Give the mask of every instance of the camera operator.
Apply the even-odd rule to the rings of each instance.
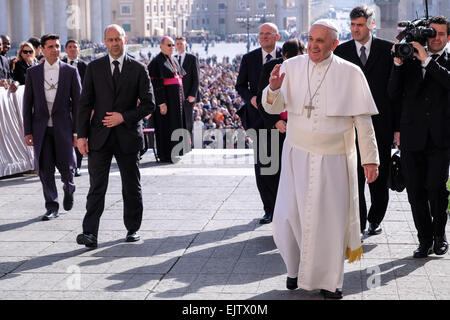
[[[429,27],[436,31],[435,36],[427,38],[427,50],[419,42],[411,41],[415,50],[413,59],[394,58],[394,66],[389,80],[388,91],[391,98],[401,98],[401,112],[397,112],[396,127],[396,143],[400,148],[400,133],[401,138],[402,164],[406,181],[408,197],[412,212],[415,225],[418,232],[419,246],[414,252],[413,258],[424,258],[433,252],[438,255],[444,255],[448,249],[448,244],[445,234],[445,228],[447,220],[447,211],[449,193],[446,186],[449,174],[450,116],[449,94],[450,90],[450,55],[445,49],[450,37],[450,24],[445,17],[434,17],[429,20]]]

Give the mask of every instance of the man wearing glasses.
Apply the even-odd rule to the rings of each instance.
[[[265,129],[263,119],[260,114],[258,109],[257,98],[259,79],[265,63],[275,58],[281,58],[281,48],[277,47],[276,44],[280,37],[277,26],[272,23],[265,23],[259,27],[259,42],[261,47],[254,50],[248,53],[243,56],[236,84],[236,89],[245,102],[245,105],[241,107],[238,112],[245,129],[255,129],[257,133],[256,138],[257,148],[254,149],[255,155],[255,173],[257,186],[264,206],[265,216],[260,220],[260,224],[266,224],[271,222],[275,205],[276,193],[278,182],[275,175],[265,175],[261,173],[262,164],[260,158],[259,149],[263,146],[267,150],[271,150],[270,135],[270,131]],[[267,139],[261,139],[262,133],[266,133]]]
[[[178,129],[184,128],[183,119],[183,107],[184,95],[182,78],[186,73],[173,55],[175,48],[174,40],[168,36],[164,36],[160,42],[161,51],[151,62],[148,67],[149,74],[151,78],[154,90],[157,109],[154,113],[155,131],[158,158],[162,162],[169,162],[174,163],[178,160],[178,156],[182,155],[183,151],[179,152],[175,150],[175,146],[182,142],[186,145],[184,150],[188,151],[188,144],[189,140],[187,136],[183,136],[182,140],[172,141],[172,133]]]

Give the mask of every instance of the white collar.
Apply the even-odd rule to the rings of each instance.
[[[446,48],[445,46],[443,49],[436,53],[432,53],[428,51],[427,54],[428,52],[428,56],[432,56],[433,54],[437,54],[439,55],[439,59],[440,57],[444,52]]]
[[[272,52],[267,52],[263,49],[262,48],[263,59],[264,57],[263,61],[265,62],[265,61],[267,54],[270,54],[271,55],[271,59],[275,59],[276,57],[276,48],[277,50],[276,45],[274,49]]]
[[[59,57],[56,62],[52,65],[50,65],[50,63],[45,59],[44,65],[44,69],[49,70],[54,70],[52,69],[59,70],[59,61],[60,63]]]
[[[330,56],[324,60],[318,63],[313,62],[309,57],[307,58],[311,60],[312,64],[312,66],[322,67],[323,66],[328,66],[328,65],[331,61],[333,57],[334,53],[332,51],[330,55]]]
[[[124,58],[126,54],[125,50],[124,53],[119,58],[115,59],[109,54],[108,53],[109,57],[110,64],[114,63],[112,62],[116,60],[119,62],[120,66],[124,65],[123,64]]]
[[[371,33],[369,33],[369,37],[368,41],[364,44],[365,49],[366,47],[366,53],[369,52],[370,52],[372,41],[373,38]],[[363,45],[359,42],[355,40],[355,44],[357,49],[357,52],[360,53],[360,50]]]

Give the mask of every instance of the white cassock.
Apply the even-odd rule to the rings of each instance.
[[[362,254],[359,215],[355,126],[357,130],[362,164],[379,164],[378,151],[371,116],[378,113],[366,79],[359,67],[332,54],[329,58],[317,64],[313,63],[306,54],[284,61],[279,74],[286,73],[281,89],[276,92],[269,92],[269,86],[264,90],[262,100],[263,107],[268,113],[277,114],[287,110],[288,114],[287,135],[283,149],[281,173],[273,221],[273,233],[275,242],[287,267],[288,277],[293,278],[298,277],[298,287],[308,290],[323,289],[333,292],[343,286],[344,263],[346,255],[350,262],[360,258]],[[314,107],[309,118],[304,106],[310,105],[310,97],[308,89],[308,59],[311,95],[318,91],[311,103]],[[330,63],[328,73],[324,76]]]

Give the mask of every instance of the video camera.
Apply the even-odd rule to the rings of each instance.
[[[394,46],[395,51],[393,54],[394,57],[405,59],[410,59],[414,58],[414,52],[417,51],[410,42],[414,41],[419,43],[423,46],[425,46],[428,38],[436,37],[436,31],[432,28],[429,27],[428,0],[425,0],[425,19],[418,19],[411,21],[399,22],[397,26],[406,28],[396,37],[400,42]]]
[[[419,43],[423,46],[425,46],[428,38],[436,37],[436,31],[432,28],[429,27],[428,19],[417,19],[412,21],[400,22],[398,24],[399,27],[406,27],[396,38],[402,42],[395,44],[395,51],[393,56],[404,59],[409,59],[414,57],[414,53],[415,49],[410,42],[414,41]]]

